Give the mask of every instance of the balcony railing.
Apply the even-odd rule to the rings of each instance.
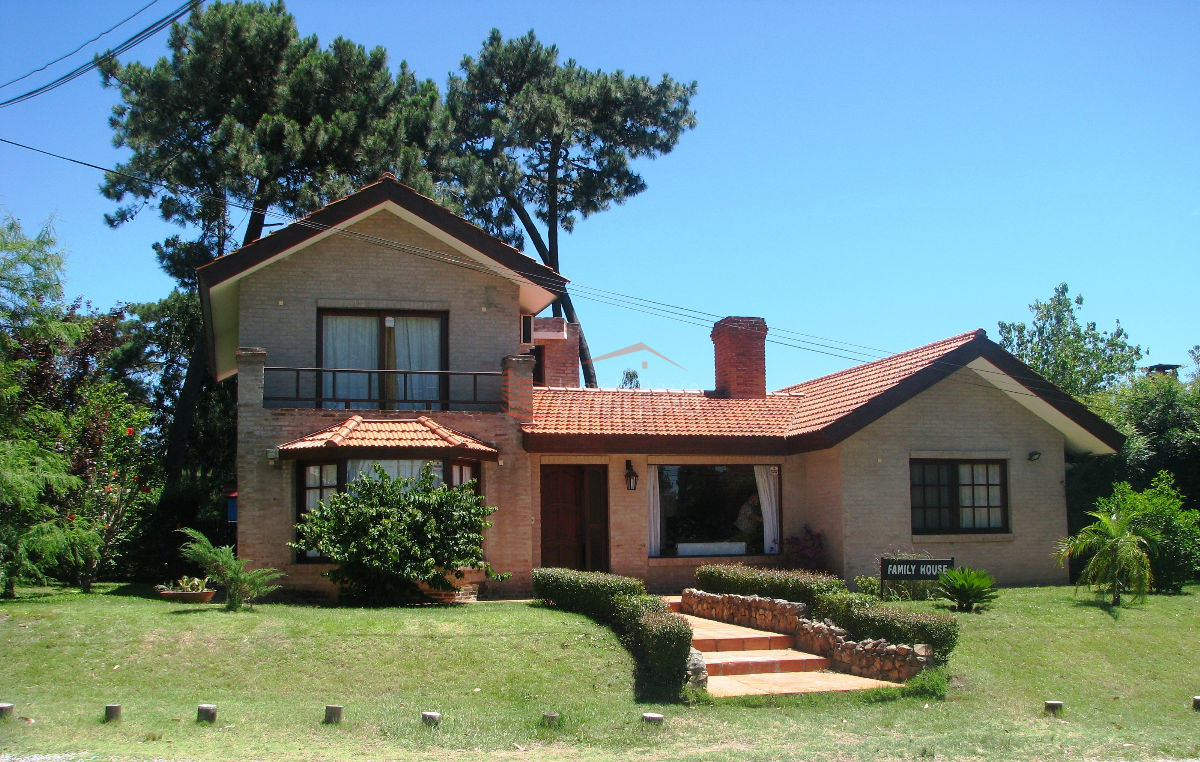
[[[497,411],[501,410],[502,373],[496,372],[339,369],[267,366],[264,370],[263,406],[270,408],[292,407],[366,410],[460,410]]]

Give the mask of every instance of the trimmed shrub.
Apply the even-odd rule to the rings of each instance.
[[[939,577],[938,584],[939,596],[954,603],[956,611],[971,612],[985,608],[999,595],[994,588],[994,579],[986,571],[965,567],[943,571]]]
[[[895,644],[929,644],[933,648],[936,661],[945,661],[955,646],[959,635],[959,625],[955,618],[941,613],[908,611],[878,603],[878,599],[862,594],[840,593],[821,597],[812,615],[817,619],[827,618],[846,630],[856,639],[884,639]]]
[[[546,603],[562,610],[583,614],[595,620],[606,624],[612,622],[615,613],[614,599],[620,596],[638,596],[646,593],[643,581],[633,578],[598,572],[589,572],[558,568],[538,568],[532,570],[532,582],[535,595]]]
[[[833,575],[805,570],[763,569],[739,564],[709,564],[698,568],[696,572],[697,585],[700,589],[713,593],[751,595],[806,603],[814,611],[818,598],[822,595],[847,592],[847,588],[843,580]]]
[[[663,599],[645,593],[644,583],[637,579],[596,572],[586,572],[557,568],[539,568],[531,571],[535,594],[546,603],[566,611],[581,613],[597,621],[609,624],[635,660],[635,693],[640,701],[677,701],[681,698],[693,633],[686,620],[670,611]]]

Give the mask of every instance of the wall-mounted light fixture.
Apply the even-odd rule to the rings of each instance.
[[[1028,452],[1028,462],[1036,462],[1041,458],[1042,454],[1040,451],[1035,450]]]
[[[278,448],[270,448],[265,451],[266,458],[269,466],[276,467],[279,457],[279,452]]]
[[[627,489],[634,492],[637,488],[638,480],[638,473],[633,469],[631,460],[627,459],[626,464],[625,478]]]

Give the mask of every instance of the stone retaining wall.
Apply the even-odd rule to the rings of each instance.
[[[834,670],[860,676],[893,681],[905,681],[932,664],[932,648],[924,644],[911,645],[893,644],[881,639],[856,641],[848,639],[848,632],[829,621],[817,621],[807,618],[809,612],[806,604],[762,597],[711,593],[689,588],[682,592],[680,609],[681,613],[793,636],[796,649],[828,658]]]

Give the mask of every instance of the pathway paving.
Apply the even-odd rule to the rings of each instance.
[[[693,646],[703,654],[709,675],[708,692],[715,697],[754,695],[788,695],[808,693],[862,690],[880,687],[898,687],[900,684],[829,671],[829,659],[793,649],[794,640],[791,636],[685,615],[693,630]],[[678,610],[678,597],[670,597],[666,599],[673,610]]]

